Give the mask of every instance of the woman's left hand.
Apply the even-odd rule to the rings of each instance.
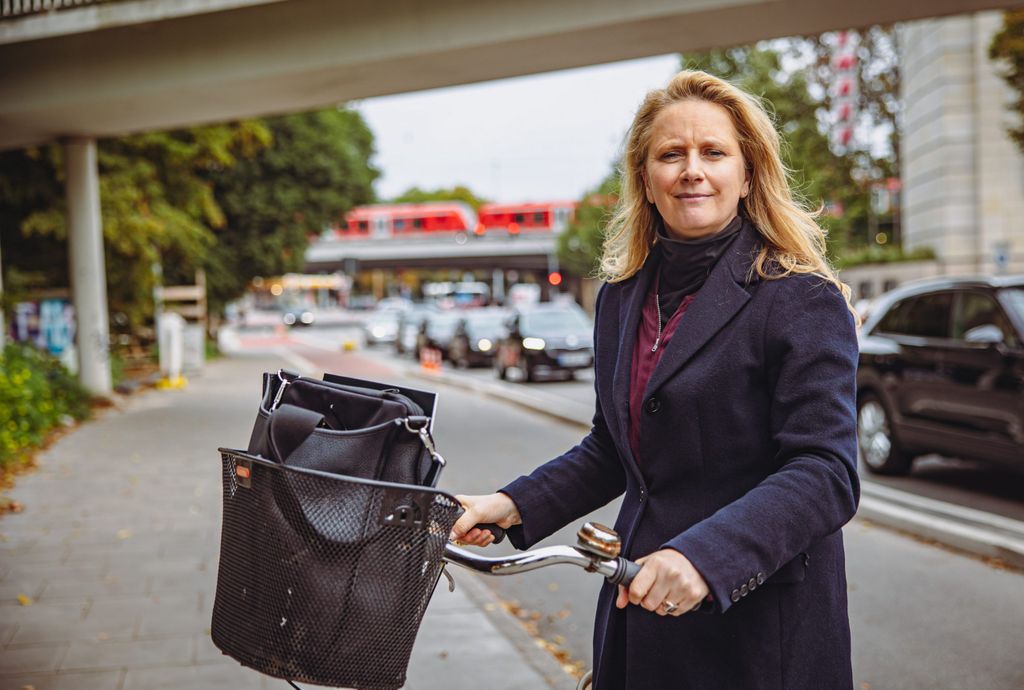
[[[616,606],[621,609],[631,602],[659,615],[681,615],[690,611],[705,599],[709,592],[707,583],[688,559],[681,553],[673,549],[662,549],[635,561],[642,566],[628,590],[620,585]]]

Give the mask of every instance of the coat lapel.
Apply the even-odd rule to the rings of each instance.
[[[621,447],[629,452],[629,397],[631,381],[633,353],[636,345],[637,333],[645,299],[660,262],[660,252],[654,251],[649,256],[640,272],[623,287],[623,292],[619,307],[618,354],[615,367],[613,385],[613,398],[618,436],[622,440]]]
[[[680,369],[720,330],[737,314],[750,299],[750,295],[746,287],[747,277],[758,243],[758,233],[747,223],[733,244],[719,260],[681,319],[672,338],[666,348],[648,383],[644,398],[655,391]]]

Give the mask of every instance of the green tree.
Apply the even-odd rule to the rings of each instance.
[[[190,281],[216,240],[214,230],[224,225],[224,217],[206,175],[210,170],[225,168],[269,143],[269,132],[258,120],[167,132],[155,132],[99,141],[97,148],[101,210],[105,246],[109,308],[116,316],[113,322],[135,331],[152,317],[152,290],[155,284],[154,265],[170,265]],[[0,153],[0,217],[2,221],[5,265],[17,267],[9,273],[16,298],[18,289],[68,286],[64,185],[65,179],[61,148],[54,146]]]
[[[862,131],[882,133],[886,144],[879,151],[874,138],[856,141],[846,154],[852,161],[856,174],[863,179],[880,179],[899,176],[899,137],[901,129],[902,106],[900,96],[901,73],[899,67],[898,35],[893,25],[876,25],[865,28],[847,31],[848,38],[853,42],[858,62],[858,123]],[[837,37],[834,32],[815,36],[787,39],[781,43],[789,60],[801,65],[809,92],[819,104],[818,114],[819,122],[824,122],[825,114],[831,109],[835,76],[832,59]]]
[[[602,250],[605,228],[620,191],[620,178],[617,169],[613,169],[596,188],[590,190],[578,204],[573,222],[557,239],[557,250],[560,266],[567,271],[582,277],[590,277],[595,275]]]
[[[270,276],[301,269],[309,240],[318,236],[333,223],[339,222],[351,207],[374,201],[372,184],[380,174],[369,162],[374,150],[373,135],[359,113],[351,109],[332,108],[271,118],[264,122],[271,133],[273,144],[232,166],[211,171],[208,178],[213,184],[214,195],[224,214],[225,222],[207,256],[206,264],[211,303],[216,305],[240,296],[253,276]]]
[[[1021,119],[1024,114],[1024,10],[1005,11],[1002,28],[994,36],[989,48],[990,58],[1001,63],[1002,76],[1017,96],[1009,108],[1016,116],[1016,124],[1008,128],[1008,132],[1020,149],[1024,152],[1024,123]]]
[[[463,185],[458,185],[452,188],[440,188],[433,190],[424,190],[417,187],[412,187],[390,201],[397,203],[418,203],[430,201],[447,201],[451,200],[464,202],[476,210],[489,200],[477,196],[467,187]]]

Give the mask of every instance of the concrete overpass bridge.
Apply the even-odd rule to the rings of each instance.
[[[111,389],[106,347],[108,330],[95,146],[96,138],[301,110],[361,98],[454,85],[687,50],[745,43],[762,39],[1012,6],[1017,0],[579,0],[393,0],[1,0],[0,5],[0,150],[61,140],[65,149],[69,246],[79,338],[80,375],[84,384],[100,394]]]

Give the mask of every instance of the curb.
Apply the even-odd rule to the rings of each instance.
[[[861,500],[857,515],[882,525],[936,541],[953,548],[983,557],[994,558],[1016,568],[1024,569],[1024,522],[912,494],[873,483],[863,481]]]
[[[1015,568],[1024,569],[1024,522],[945,502],[927,498],[862,479],[860,504],[856,515],[886,527],[905,532],[980,557],[997,559]],[[514,390],[501,383],[473,380],[445,371],[428,374],[415,367],[406,365],[404,373],[417,378],[453,386],[503,400],[533,411],[590,430],[592,411],[583,411],[580,404],[547,394]]]

